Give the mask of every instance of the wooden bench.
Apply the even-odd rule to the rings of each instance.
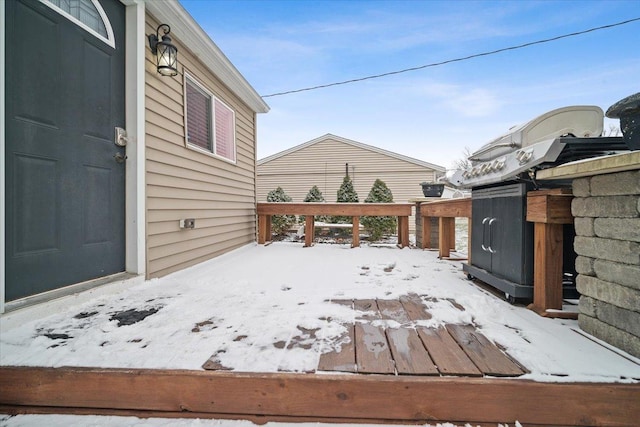
[[[430,248],[431,221],[431,217],[437,217],[439,220],[439,243],[438,245],[440,258],[450,258],[450,250],[455,247],[455,217],[462,217],[468,218],[468,258],[470,261],[471,249],[471,213],[472,211],[471,198],[458,198],[456,199],[448,199],[431,202],[425,202],[420,205],[420,212],[422,219],[422,240],[424,249]]]
[[[280,203],[258,202],[257,206],[258,224],[258,243],[262,244],[271,241],[271,215],[305,215],[305,247],[312,246],[315,226],[314,217],[318,215],[351,216],[353,229],[358,231],[360,222],[360,216],[398,216],[398,247],[409,247],[409,217],[412,211],[412,204],[408,203],[319,203],[315,202],[301,203],[294,203],[288,202]],[[352,247],[359,247],[359,233],[355,232],[353,236]]]

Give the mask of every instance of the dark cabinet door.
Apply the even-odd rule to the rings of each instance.
[[[492,272],[497,275],[503,278],[516,283],[522,284],[524,279],[524,271],[522,261],[523,244],[524,242],[523,228],[525,219],[524,204],[524,200],[518,196],[502,197],[493,199],[493,216],[490,227],[492,236],[491,240],[492,256]]]
[[[500,278],[519,284],[532,285],[533,281],[533,223],[526,223],[526,193],[528,188],[525,183],[514,184],[477,190],[472,194],[472,240],[471,257],[473,265],[483,269]]]
[[[491,272],[492,264],[491,253],[487,250],[488,239],[490,238],[489,233],[488,222],[492,217],[492,202],[489,198],[472,199],[472,226],[471,249],[471,257],[473,265]]]

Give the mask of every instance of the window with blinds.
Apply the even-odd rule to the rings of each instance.
[[[186,137],[187,147],[201,149],[235,163],[236,159],[235,128],[235,115],[233,110],[217,98],[194,79],[185,73],[185,103],[186,125]]]
[[[216,149],[216,154],[235,162],[236,158],[234,136],[234,112],[222,102],[215,98],[215,127]]]

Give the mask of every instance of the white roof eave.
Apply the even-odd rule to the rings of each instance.
[[[366,150],[371,151],[414,164],[434,170],[434,171],[443,173],[447,170],[444,167],[413,158],[404,155],[352,140],[329,133],[322,136],[266,157],[257,161],[257,165],[261,165],[320,142],[330,139],[360,148]]]
[[[270,108],[263,99],[247,81],[193,18],[182,6],[177,0],[167,0],[163,1],[145,1],[146,8],[159,22],[171,25],[171,36],[179,40],[190,50],[220,79],[243,101],[256,113],[267,113]]]

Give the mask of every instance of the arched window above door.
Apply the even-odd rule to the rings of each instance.
[[[39,0],[43,3],[106,43],[110,46],[115,48],[115,39],[112,27],[104,10],[98,0]]]

